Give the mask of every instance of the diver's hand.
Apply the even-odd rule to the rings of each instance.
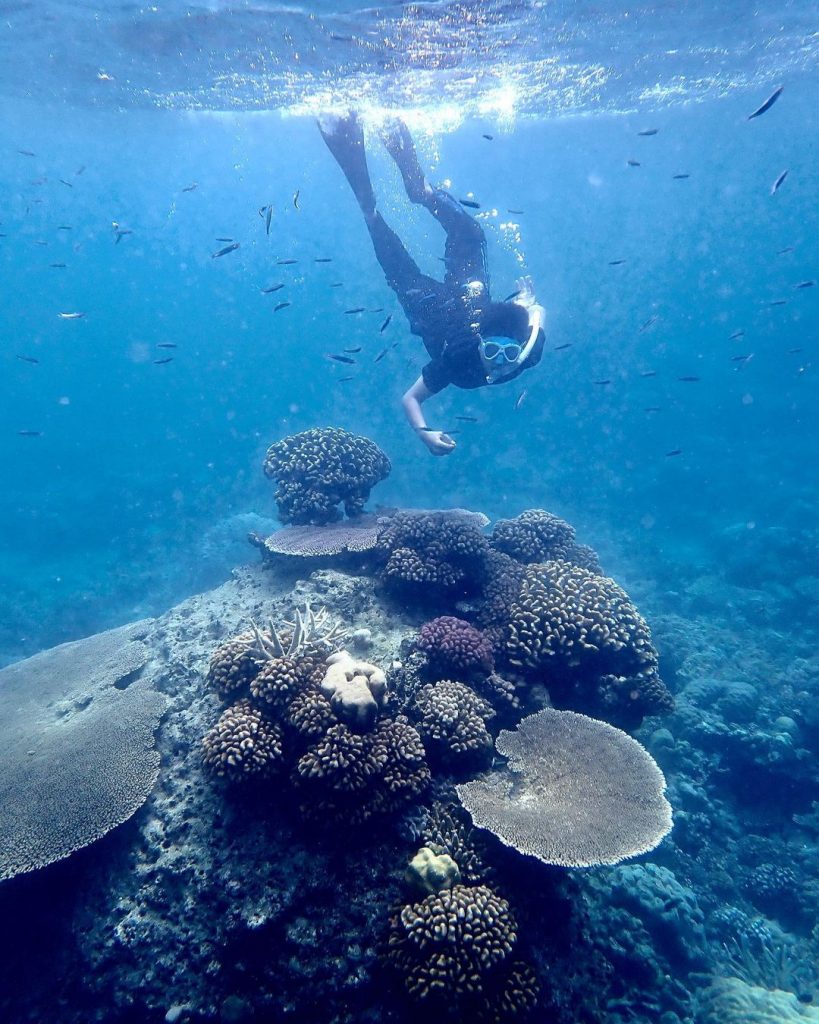
[[[533,281],[531,277],[527,275],[517,280],[516,284],[518,292],[513,301],[527,309],[536,303]]]
[[[439,456],[449,455],[456,448],[456,442],[448,435],[440,431],[425,431],[418,434],[432,455]]]

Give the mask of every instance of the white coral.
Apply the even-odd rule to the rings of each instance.
[[[345,649],[331,655],[327,660],[328,668],[321,684],[321,690],[328,698],[337,716],[350,727],[360,731],[365,731],[372,728],[387,698],[387,683],[385,674],[380,668],[367,662],[357,660]]]

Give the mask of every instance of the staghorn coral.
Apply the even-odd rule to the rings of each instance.
[[[655,848],[672,827],[671,809],[665,797],[665,777],[644,747],[621,730],[583,715],[549,708],[522,720],[515,732],[501,731],[495,745],[500,754],[509,759],[505,769],[455,787],[459,798],[477,826],[488,829],[508,846],[550,864],[572,867],[613,864]]]
[[[391,920],[386,959],[399,976],[407,992],[416,1000],[441,1013],[445,1018],[483,1022],[509,1020],[530,1010],[536,1002],[536,986],[533,973],[524,965],[510,959],[517,941],[516,924],[508,903],[489,887],[457,884],[414,903],[407,905]]]
[[[457,681],[443,680],[437,683],[424,686],[416,696],[416,707],[420,717],[419,730],[427,745],[444,762],[472,762],[486,757],[492,751],[492,739],[484,724],[496,714],[490,704],[477,695],[471,688]]]
[[[154,689],[149,679],[139,677],[150,655],[144,642],[151,622],[140,622],[61,645],[0,670],[0,880],[47,866],[98,840],[134,814],[152,792],[161,762],[154,745],[154,735],[166,706],[166,698]]]
[[[278,481],[276,499],[280,519],[286,523],[322,525],[341,517],[337,506],[342,503],[346,514],[351,517],[360,515],[372,487],[389,474],[391,466],[388,458],[375,443],[367,438],[336,428],[315,428],[280,440],[269,447],[264,464],[265,475]]]
[[[386,560],[383,577],[388,587],[396,592],[426,603],[448,599],[457,594],[464,596],[478,592],[482,585],[489,548],[487,540],[476,526],[441,512],[417,513],[402,510],[390,518],[379,536],[378,549]]]
[[[282,730],[247,699],[243,699],[224,711],[212,729],[203,738],[203,763],[218,776],[236,779],[252,776],[266,776],[279,769],[283,758],[282,739]]]
[[[485,676],[494,670],[494,660],[491,644],[480,631],[464,620],[451,616],[439,616],[422,625],[416,641],[417,648],[426,656],[430,672],[440,678],[452,675],[464,678],[477,674]]]
[[[567,561],[595,573],[601,573],[599,561],[595,552],[589,546],[576,544],[574,528],[568,523],[543,509],[531,509],[510,520],[499,520],[494,526],[490,541],[492,547],[523,563],[536,563],[555,560]]]
[[[526,569],[518,597],[511,608],[506,647],[511,664],[543,672],[559,700],[579,703],[582,708],[631,719],[668,710],[674,702],[658,675],[658,656],[647,625],[625,593],[614,581],[563,561],[553,561]]]

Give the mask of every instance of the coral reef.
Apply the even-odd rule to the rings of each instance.
[[[153,737],[166,705],[166,698],[140,675],[150,655],[143,640],[151,624],[147,621],[115,629],[47,651],[0,670],[0,880],[47,866],[100,839],[134,814],[150,795],[159,773],[160,761]]]
[[[283,438],[268,449],[264,464],[265,475],[277,481],[276,499],[279,517],[284,523],[324,525],[341,517],[338,507],[342,503],[347,516],[353,517],[361,514],[372,487],[389,474],[391,466],[388,458],[375,443],[367,438],[336,428],[317,428]]]
[[[655,848],[671,828],[671,808],[664,795],[665,777],[647,751],[627,734],[607,724],[573,712],[546,709],[521,721],[515,732],[502,731],[496,741],[497,752],[508,759],[507,768],[455,787],[459,797],[476,825],[488,829],[506,845],[548,863],[572,867],[612,864]]]
[[[243,699],[224,711],[215,725],[203,738],[203,763],[218,776],[234,779],[250,776],[268,776],[281,767],[283,756],[282,742],[283,736],[282,729],[247,699]]]
[[[614,581],[559,560],[526,569],[518,597],[511,609],[506,645],[510,663],[543,673],[556,703],[566,704],[623,723],[638,723],[642,716],[670,710],[674,700],[658,676],[658,657],[648,626],[622,589]]]
[[[440,616],[425,623],[419,632],[416,642],[417,649],[426,656],[430,673],[439,678],[451,676],[468,679],[474,675],[487,675],[494,670],[494,659],[491,644],[481,632],[465,620],[452,616]]]
[[[485,565],[489,550],[488,541],[477,527],[445,513],[399,511],[390,519],[379,537],[378,548],[385,560],[382,576],[389,589],[422,605],[432,604],[478,593],[484,582]]]
[[[411,860],[404,878],[413,887],[428,894],[433,894],[452,887],[461,882],[461,874],[457,864],[447,853],[438,853],[426,846],[421,848]]]
[[[560,518],[542,509],[531,509],[510,520],[498,520],[493,528],[490,540],[492,547],[522,563],[535,563],[558,560],[566,561],[598,574],[602,571],[597,555],[592,548],[577,543],[575,530],[571,525]]]
[[[352,520],[318,525],[287,526],[267,536],[252,533],[248,535],[249,542],[259,548],[264,556],[273,560],[277,555],[286,558],[311,560],[369,551],[375,548],[382,528],[377,517],[361,514]]]
[[[329,700],[332,708],[340,719],[356,730],[365,731],[372,727],[387,698],[387,683],[385,673],[375,665],[354,659],[347,651],[340,651],[326,659],[327,668],[321,682],[321,691]]]
[[[532,971],[524,964],[510,959],[517,942],[516,924],[508,903],[488,886],[455,884],[416,903],[408,904],[392,919],[386,958],[413,999],[437,1008],[448,1018],[484,1021],[516,1018],[534,1007],[537,999],[536,983]]]
[[[424,686],[416,696],[416,708],[419,719],[418,728],[432,757],[452,767],[456,766],[473,765],[486,759],[492,750],[492,739],[484,724],[496,714],[491,705],[462,683],[448,679]]]
[[[808,1024],[812,1022],[819,1024],[819,1008],[802,1004],[793,993],[767,989],[751,985],[735,977],[717,977],[697,997],[697,1024]]]

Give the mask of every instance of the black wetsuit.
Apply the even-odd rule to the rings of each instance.
[[[427,389],[434,394],[451,384],[463,389],[474,389],[494,383],[505,383],[540,361],[545,342],[542,329],[526,362],[497,381],[488,377],[479,352],[480,337],[504,336],[525,344],[529,336],[528,312],[516,302],[491,302],[486,254],[486,241],[482,226],[445,190],[435,189],[421,200],[446,231],[445,261],[446,271],[443,283],[422,273],[398,237],[377,212],[366,221],[378,260],[409,321],[411,332],[421,337],[431,361],[423,367],[422,376]],[[477,294],[466,286],[478,281],[483,287]]]

